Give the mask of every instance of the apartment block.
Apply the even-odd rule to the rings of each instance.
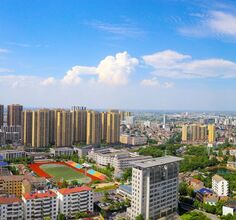
[[[93,111],[87,111],[87,131],[86,144],[99,145],[101,142],[101,116],[99,112]]]
[[[4,122],[4,105],[1,105],[0,103],[0,128],[3,126]]]
[[[7,108],[7,125],[10,126],[14,126],[21,125],[22,121],[22,116],[23,106],[18,104],[11,104],[13,105],[8,105]]]
[[[81,186],[83,187],[67,188],[60,189],[56,191],[57,195],[57,198],[59,206],[59,212],[64,214],[66,217],[70,218],[74,217],[77,212],[87,212],[85,211],[93,212],[93,195],[92,188],[85,186]]]
[[[23,207],[22,200],[16,197],[0,197],[0,219],[3,220],[22,220],[23,218]]]
[[[106,142],[109,143],[119,143],[120,135],[120,123],[119,112],[114,110],[112,110],[107,113],[107,133]]]
[[[24,215],[24,219],[28,219],[41,220],[47,217],[48,217],[52,220],[56,220],[57,219],[58,211],[58,205],[57,194],[54,192],[49,190],[47,191],[38,191],[34,193],[27,193],[22,196],[23,204]]]
[[[222,177],[216,174],[212,178],[212,188],[215,193],[219,196],[228,196],[229,186],[228,181],[226,180]]]

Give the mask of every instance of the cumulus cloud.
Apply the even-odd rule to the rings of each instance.
[[[151,55],[143,56],[143,59],[146,64],[154,68],[154,74],[158,76],[173,78],[207,78],[211,77],[228,78],[236,77],[236,63],[228,60],[220,59],[212,58],[214,59],[195,60],[188,55],[178,53],[178,52],[174,51],[166,50],[168,51],[163,51],[155,53]]]
[[[43,80],[42,80],[40,84],[44,86],[47,86],[54,85],[56,81],[54,77],[49,77],[47,78]]]
[[[130,74],[132,73],[139,62],[138,59],[132,57],[125,51],[126,52],[118,53],[114,56],[108,56],[101,60],[98,66],[97,67],[79,66],[75,66],[70,69],[66,74],[62,80],[62,83],[68,85],[77,85],[81,82],[82,76],[89,75],[97,76],[97,80],[98,82],[107,84],[112,85],[125,85],[128,83]]]
[[[191,26],[183,27],[179,29],[180,33],[185,34],[183,35],[202,37],[208,36],[227,37],[231,37],[235,38],[236,36],[236,15],[229,13],[221,11],[210,11],[205,15],[199,16],[199,18],[198,23],[197,23],[193,26]]]
[[[147,79],[143,79],[140,83],[141,86],[146,87],[152,87],[167,88],[172,88],[174,85],[174,83],[170,82],[166,82],[162,83],[156,78],[158,77],[152,77],[154,78]]]

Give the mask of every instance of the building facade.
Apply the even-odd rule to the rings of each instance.
[[[13,105],[8,105],[7,108],[7,125],[10,126],[16,126],[21,125],[22,121],[22,116],[23,106],[18,104],[11,104]]]
[[[228,196],[229,186],[228,181],[226,180],[222,177],[216,174],[212,178],[212,188],[215,193],[219,196]]]
[[[132,194],[131,207],[129,212],[131,220],[134,220],[137,215],[143,214],[144,219],[148,219],[155,220],[162,217],[165,217],[177,211],[178,205],[178,188],[179,182],[178,178],[179,170],[179,163],[181,160],[181,158],[170,156],[164,156],[166,157],[155,158],[148,160],[143,161],[135,162],[132,172]]]

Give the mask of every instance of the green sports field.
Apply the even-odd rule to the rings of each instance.
[[[77,180],[79,184],[80,183],[87,183],[91,181],[92,180],[88,177],[75,170],[68,166],[61,164],[44,164],[39,167],[43,170],[43,171],[47,173],[51,176],[53,176],[56,181],[60,181],[61,182],[64,180],[68,181]]]

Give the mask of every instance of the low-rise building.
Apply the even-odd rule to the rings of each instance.
[[[147,143],[147,137],[145,136],[137,136],[133,135],[123,134],[121,135],[120,136],[120,143],[128,145],[134,145],[132,146],[139,145],[143,145]]]
[[[60,189],[56,191],[57,195],[57,198],[59,206],[59,212],[70,218],[74,217],[77,212],[85,212],[90,211],[88,212],[93,212],[93,195],[92,188],[85,186],[81,186],[83,187],[67,188]]]
[[[26,152],[21,150],[2,150],[1,149],[0,154],[4,160],[11,160],[24,157],[26,156]]]
[[[16,197],[0,197],[0,219],[3,220],[22,220],[23,218],[23,211],[22,200]]]
[[[228,189],[229,191],[228,181],[226,180],[222,177],[216,174],[212,178],[212,188],[215,193],[219,196],[228,196]]]
[[[191,178],[189,182],[189,186],[194,190],[196,191],[202,189],[204,187],[204,183],[201,181],[197,179],[193,178]]]
[[[56,220],[57,219],[58,211],[58,205],[57,194],[54,192],[49,190],[47,191],[38,191],[34,193],[27,193],[22,196],[23,204],[24,215],[24,219],[28,219],[41,220],[47,217],[48,217],[52,220]]]
[[[59,148],[52,148],[50,149],[50,153],[54,155],[55,156],[69,156],[73,155],[74,150],[73,149],[73,148],[66,147],[63,147]]]
[[[117,190],[117,194],[118,194],[124,198],[126,198],[130,200],[132,199],[132,185],[120,185],[118,189]]]
[[[46,179],[44,178],[36,177],[29,175],[12,175],[10,176],[0,176],[0,191],[1,193],[5,193],[9,195],[14,195],[18,197],[21,197],[23,192],[29,192],[29,187],[25,187],[24,183],[23,185],[24,180],[26,180],[28,181],[30,185],[30,189],[34,188],[34,189],[38,187],[36,186],[40,186],[44,187],[46,184]]]
[[[229,214],[234,215],[236,212],[236,201],[234,200],[227,202],[222,208],[222,215],[226,216],[227,215]]]
[[[196,199],[201,202],[204,203],[211,205],[216,205],[217,201],[218,201],[218,197],[216,196],[212,190],[205,188],[201,188],[203,189],[198,190],[196,194]]]
[[[92,149],[88,154],[88,158],[93,160],[98,164],[103,166],[107,166],[109,164],[116,169],[115,170],[116,173],[121,171],[127,168],[131,168],[132,167],[134,162],[143,160],[147,160],[153,158],[150,156],[141,156],[136,153],[132,153],[126,150],[119,150],[111,148],[106,148],[102,149],[96,149],[98,150]]]

